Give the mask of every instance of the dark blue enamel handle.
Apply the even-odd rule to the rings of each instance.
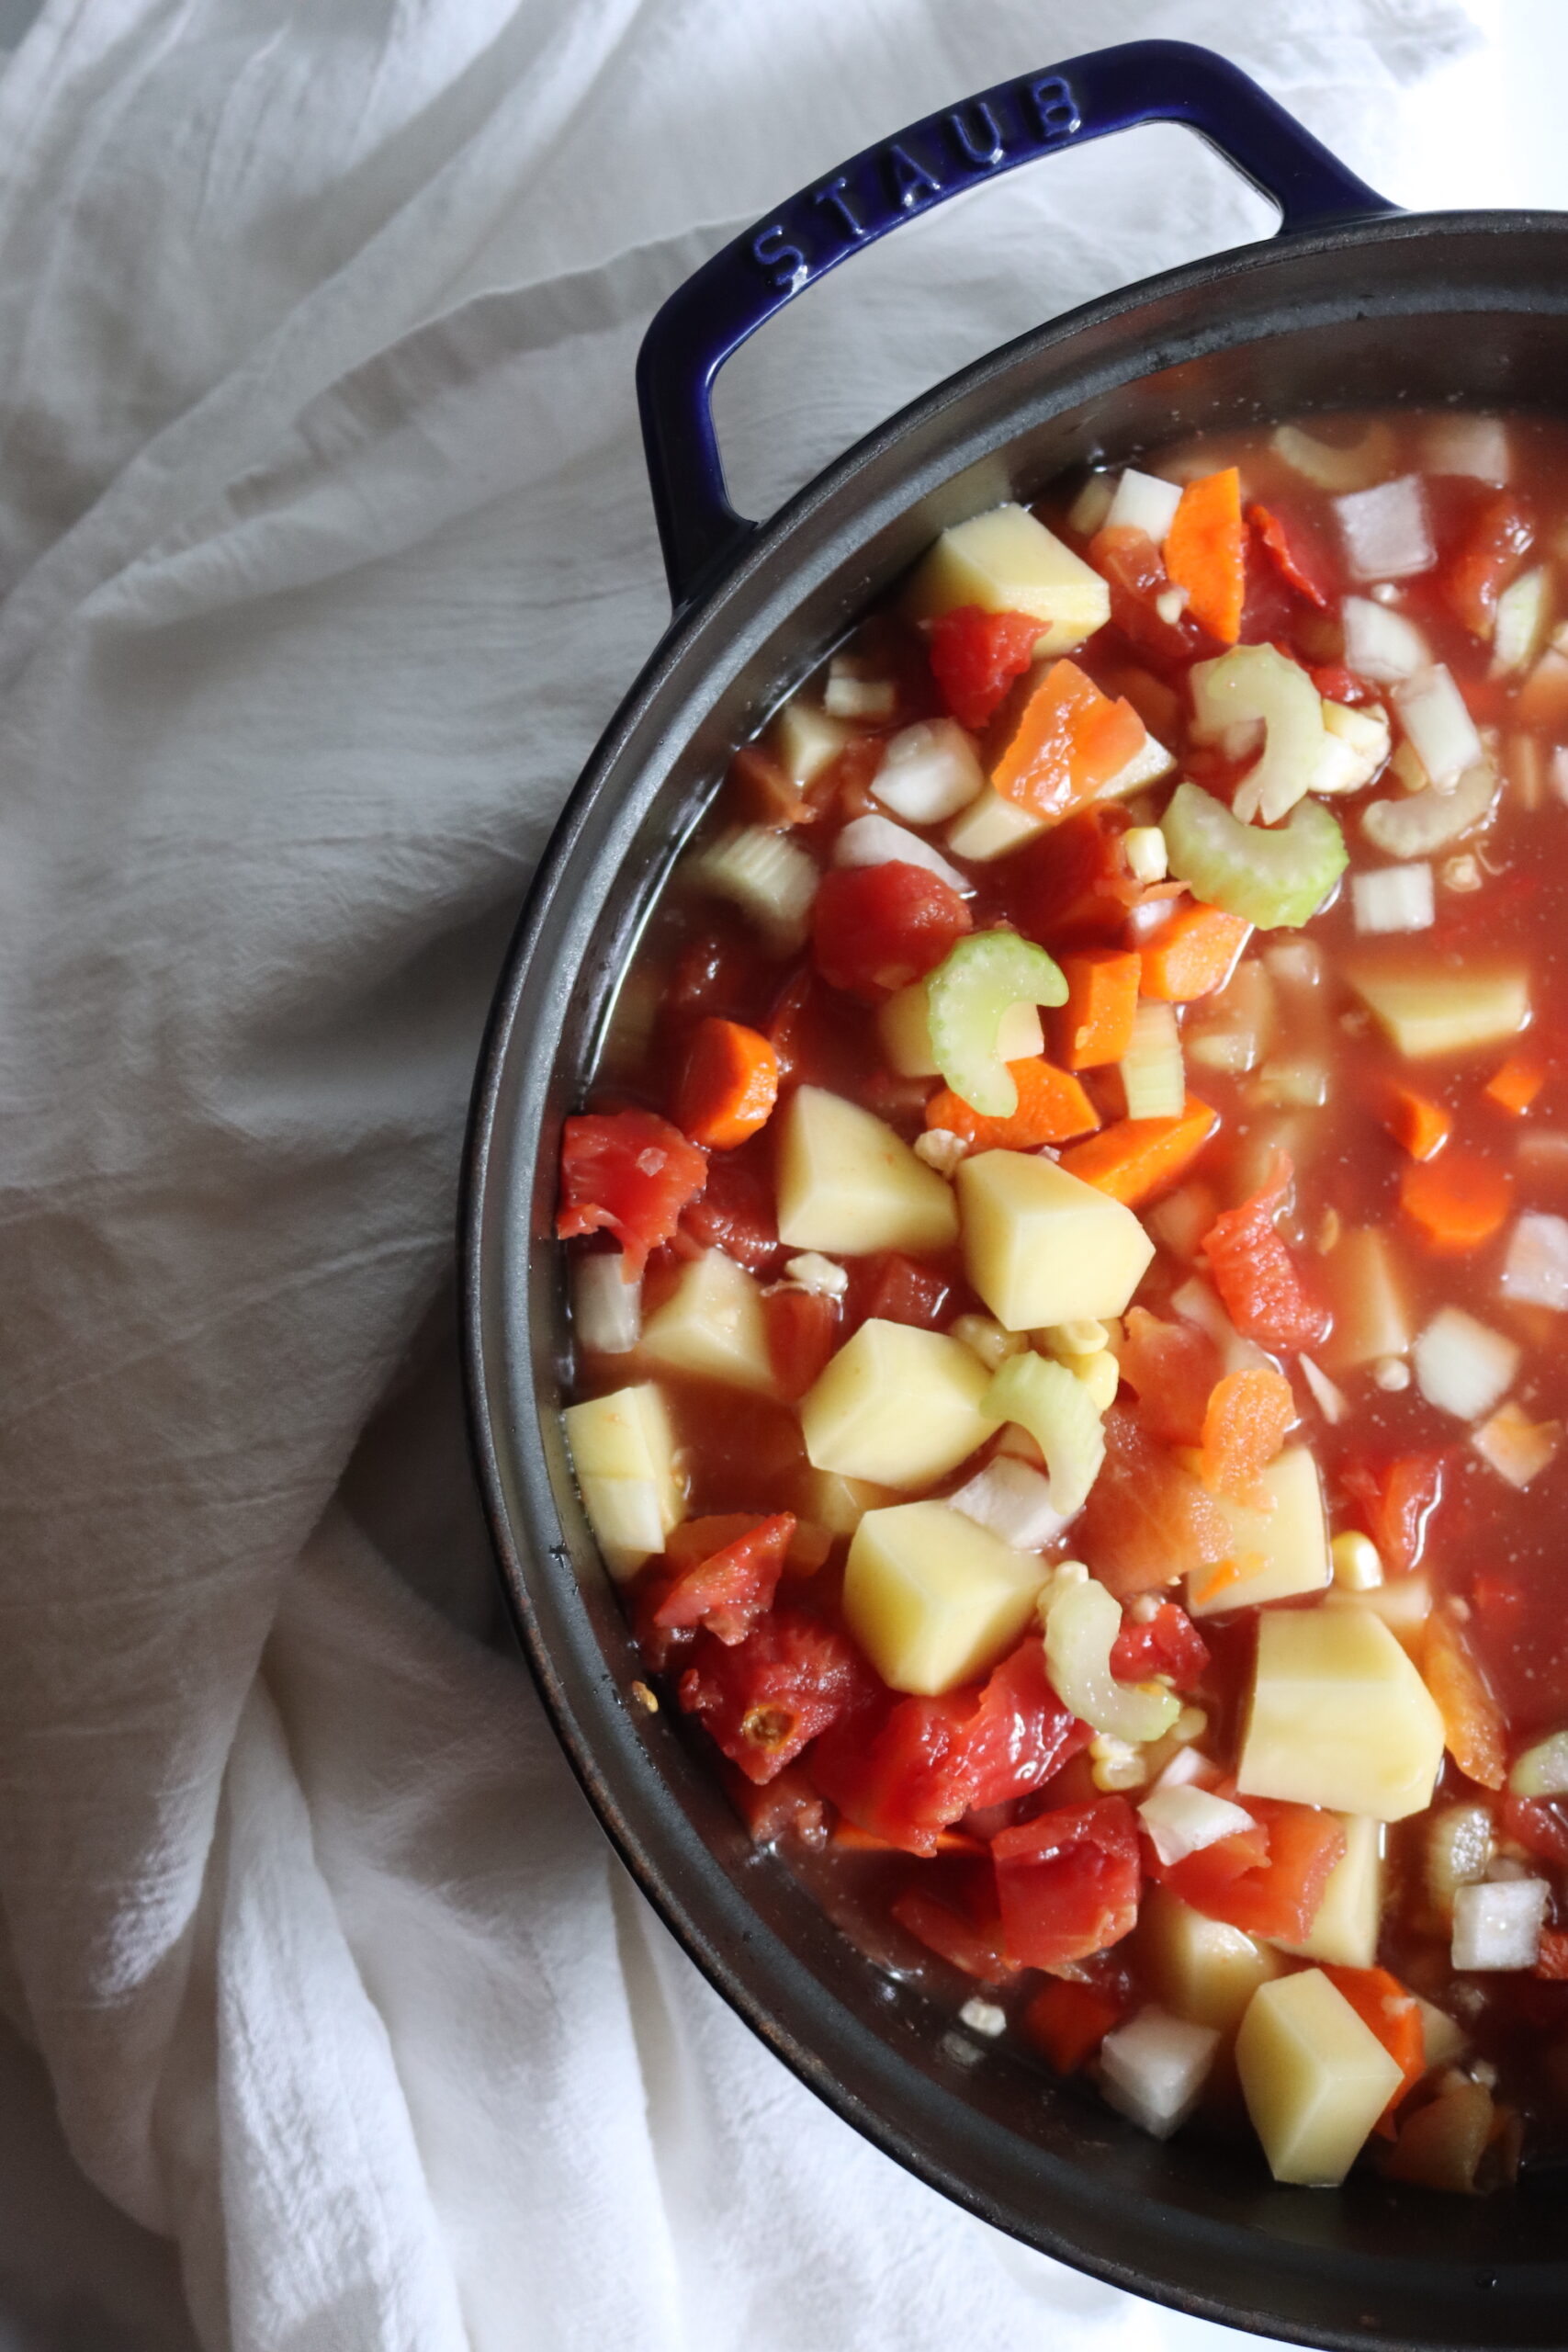
[[[647,332],[637,362],[637,390],[648,467],[672,601],[680,608],[727,569],[758,526],[736,514],[728,500],[712,416],[711,392],[718,371],[739,347],[787,302],[846,258],[921,211],[1038,157],[1108,133],[1158,120],[1180,123],[1198,132],[1280,209],[1283,232],[1394,209],[1356,176],[1251,79],[1213,51],[1181,42],[1147,40],[1096,51],[995,86],[868,148],[719,251],[665,302]]]

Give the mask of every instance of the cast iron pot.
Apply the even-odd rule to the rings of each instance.
[[[1367,189],[1248,79],[1203,50],[1152,41],[1091,54],[992,89],[863,153],[718,254],[670,300],[649,330],[637,371],[649,468],[676,617],[609,728],[567,806],[519,924],[484,1046],[469,1137],[462,1238],[468,1377],[480,1476],[511,1606],[557,1730],[599,1816],[637,1879],[708,1978],[803,2080],[886,2152],[990,2222],[1103,2278],[1208,2318],[1318,2346],[1545,2347],[1568,2343],[1568,2272],[1560,2177],[1532,2177],[1487,2201],[1438,2197],[1356,2177],[1339,2192],[1276,2188],[1255,2155],[1183,2138],[1157,2144],[1007,2043],[980,2045],[924,1993],[870,1966],[772,1855],[751,1849],[705,1755],[669,1707],[650,1716],[627,1696],[639,1664],[576,1497],[558,1417],[569,1354],[560,1256],[550,1240],[560,1121],[583,1101],[616,989],[662,876],[739,744],[943,526],[1091,460],[1119,460],[1190,430],[1394,400],[1560,408],[1568,371],[1568,218],[1533,213],[1404,217]],[[953,379],[867,438],[761,526],[738,518],[727,501],[708,403],[714,377],[730,352],[796,292],[901,220],[1014,166],[1115,129],[1168,119],[1196,129],[1280,208],[1279,237],[1158,277],[1027,334]]]

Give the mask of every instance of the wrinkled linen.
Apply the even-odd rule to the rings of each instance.
[[[0,1884],[3,2004],[46,2068],[74,2159],[125,2215],[175,2242],[199,2342],[250,2352],[591,2352],[629,2339],[660,2352],[1051,2340],[1149,2352],[1206,2333],[1030,2255],[926,2192],[817,2104],[728,2013],[650,1917],[589,1816],[503,1642],[463,1453],[450,1300],[455,1182],[469,1077],[503,942],[556,807],[665,617],[631,397],[636,345],[658,302],[727,234],[880,130],[1074,49],[1153,28],[1227,47],[1375,181],[1404,84],[1466,38],[1449,0],[1325,0],[1306,17],[1216,0],[993,0],[960,10],[935,0],[54,0],[0,80],[0,1126],[6,1385],[0,1419]],[[926,221],[801,303],[728,372],[721,413],[739,495],[758,512],[879,416],[1006,334],[1121,280],[1267,230],[1267,209],[1183,133],[1159,129],[1058,158]]]

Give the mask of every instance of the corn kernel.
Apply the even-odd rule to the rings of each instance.
[[[1335,1536],[1330,1546],[1335,1582],[1347,1590],[1359,1592],[1375,1589],[1384,1581],[1382,1561],[1375,1545],[1369,1537],[1359,1532],[1348,1531]]]
[[[1096,1787],[1103,1792],[1123,1792],[1145,1786],[1149,1768],[1143,1751],[1132,1744],[1109,1735],[1096,1735],[1089,1746],[1092,1779]]]
[[[1133,826],[1123,837],[1123,851],[1128,867],[1134,879],[1141,884],[1153,884],[1165,880],[1168,871],[1168,849],[1163,832],[1158,826]]]

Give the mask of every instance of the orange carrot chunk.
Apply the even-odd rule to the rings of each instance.
[[[710,1016],[700,1023],[693,1035],[680,1083],[676,1108],[678,1124],[692,1140],[710,1148],[729,1149],[742,1143],[767,1122],[778,1095],[779,1062],[773,1044],[757,1031],[728,1020]]]
[[[1503,1714],[1456,1619],[1440,1607],[1427,1620],[1420,1659],[1423,1677],[1444,1722],[1446,1748],[1462,1773],[1482,1787],[1501,1792],[1506,1781],[1508,1764],[1506,1730]]]
[[[1241,503],[1239,469],[1233,466],[1189,483],[1184,489],[1164,548],[1166,568],[1172,583],[1187,590],[1190,613],[1214,637],[1228,646],[1239,639],[1245,596],[1246,539]]]
[[[1058,957],[1069,990],[1066,1003],[1055,1017],[1055,1028],[1063,1064],[1069,1071],[1101,1067],[1120,1061],[1131,1047],[1141,981],[1142,960],[1137,952],[1103,947],[1086,949]]]
[[[990,773],[995,788],[1008,800],[1034,815],[1052,821],[1093,800],[1140,750],[1146,733],[1142,721],[1125,698],[1111,702],[1073,661],[1056,661],[1031,695],[1012,737]]]
[[[1509,1057],[1483,1091],[1487,1097],[1512,1116],[1522,1117],[1539,1093],[1546,1077],[1545,1066],[1533,1055],[1519,1052]]]
[[[1461,1255],[1478,1249],[1498,1231],[1510,1212],[1514,1182],[1507,1171],[1476,1153],[1452,1146],[1436,1159],[1412,1162],[1401,1171],[1400,1205],[1435,1255]]]
[[[1100,1125],[1100,1117],[1078,1079],[1042,1059],[1019,1060],[1007,1065],[1018,1088],[1018,1106],[1010,1117],[987,1117],[977,1113],[959,1095],[944,1087],[928,1100],[924,1114],[927,1129],[939,1129],[960,1136],[974,1150],[1026,1150],[1089,1134]]]
[[[1142,952],[1142,995],[1164,1001],[1185,1002],[1214,992],[1227,982],[1252,927],[1244,919],[1208,905],[1193,904],[1179,910],[1155,935]]]
[[[1427,1097],[1403,1085],[1393,1086],[1383,1121],[1395,1140],[1418,1162],[1433,1159],[1450,1136],[1452,1122],[1448,1112]]]
[[[1245,1503],[1256,1503],[1259,1475],[1279,1453],[1287,1431],[1298,1415],[1290,1382],[1273,1367],[1256,1367],[1224,1375],[1215,1385],[1205,1410],[1198,1473],[1209,1492]]]
[[[1115,1123],[1063,1153],[1060,1164],[1065,1170],[1128,1205],[1135,1207],[1180,1176],[1218,1125],[1218,1114],[1196,1097],[1188,1096],[1182,1114],[1168,1118],[1125,1119]]]

